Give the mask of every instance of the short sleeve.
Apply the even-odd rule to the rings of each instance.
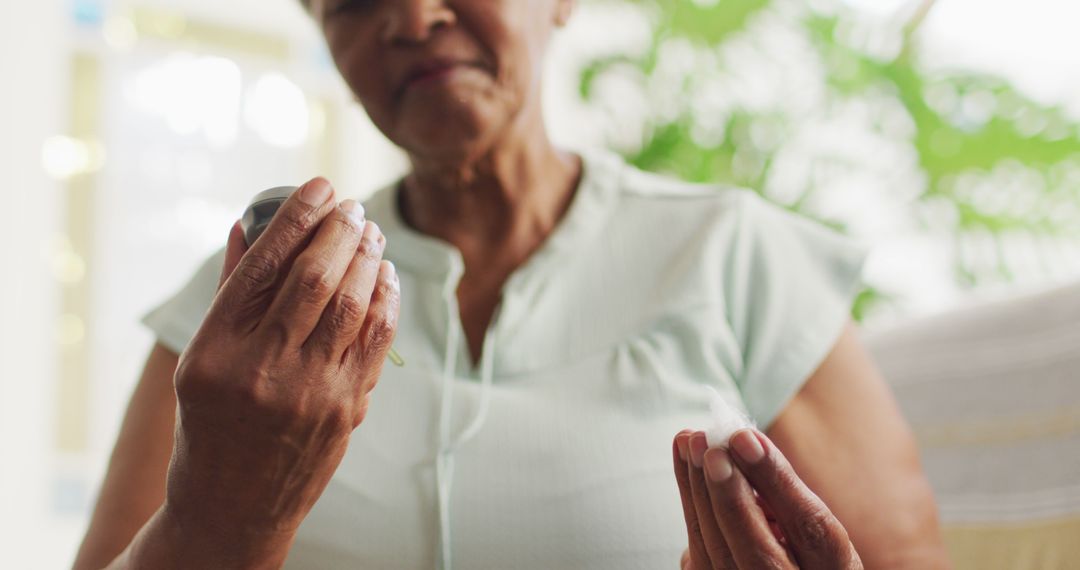
[[[216,293],[218,283],[224,262],[224,247],[204,261],[194,274],[177,292],[141,317],[140,322],[153,331],[160,343],[179,354],[183,352],[202,323]]]
[[[726,262],[724,282],[728,320],[742,352],[743,366],[736,374],[736,382],[751,418],[763,429],[771,424],[789,401],[819,366],[837,342],[850,317],[854,298],[860,288],[862,269],[867,253],[865,248],[834,230],[772,204],[750,191],[744,191],[739,200],[738,229]]]

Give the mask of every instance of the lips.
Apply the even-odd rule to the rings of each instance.
[[[471,62],[445,59],[435,59],[419,63],[408,68],[397,90],[399,96],[410,87],[445,77],[459,69],[479,66]]]

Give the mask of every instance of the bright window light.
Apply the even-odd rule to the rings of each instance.
[[[142,112],[160,117],[174,133],[183,136],[202,134],[212,147],[222,149],[234,145],[238,135],[240,98],[242,91],[242,76],[240,68],[230,59],[208,56],[199,57],[186,53],[176,53],[142,70],[127,90],[128,99]]]
[[[297,85],[281,74],[275,72],[262,75],[246,95],[244,114],[246,124],[268,144],[283,148],[293,148],[301,146],[307,139],[309,135],[311,119],[306,98],[303,92]]]

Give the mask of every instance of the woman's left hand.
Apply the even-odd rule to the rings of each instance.
[[[853,570],[862,568],[862,563],[849,538],[846,530],[821,500],[802,481],[776,446],[763,433],[749,429],[739,431],[730,439],[730,450],[719,448],[707,449],[705,433],[684,431],[676,436],[673,448],[674,465],[689,536],[689,547],[682,560],[682,570],[783,568],[836,569]]]

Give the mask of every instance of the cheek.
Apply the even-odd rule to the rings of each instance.
[[[500,60],[500,70],[504,69],[507,80],[513,84],[523,97],[528,97],[538,90],[542,75],[546,49],[550,38],[552,27],[549,2],[542,0],[507,0],[503,3],[508,11],[492,38],[500,44],[497,50]]]
[[[525,0],[510,0],[502,2],[494,2],[490,8],[474,15],[470,22],[475,36],[492,58],[496,72],[495,83],[499,100],[523,104],[538,83],[544,42],[538,35],[537,25],[540,20],[534,20],[537,11],[520,5]]]

